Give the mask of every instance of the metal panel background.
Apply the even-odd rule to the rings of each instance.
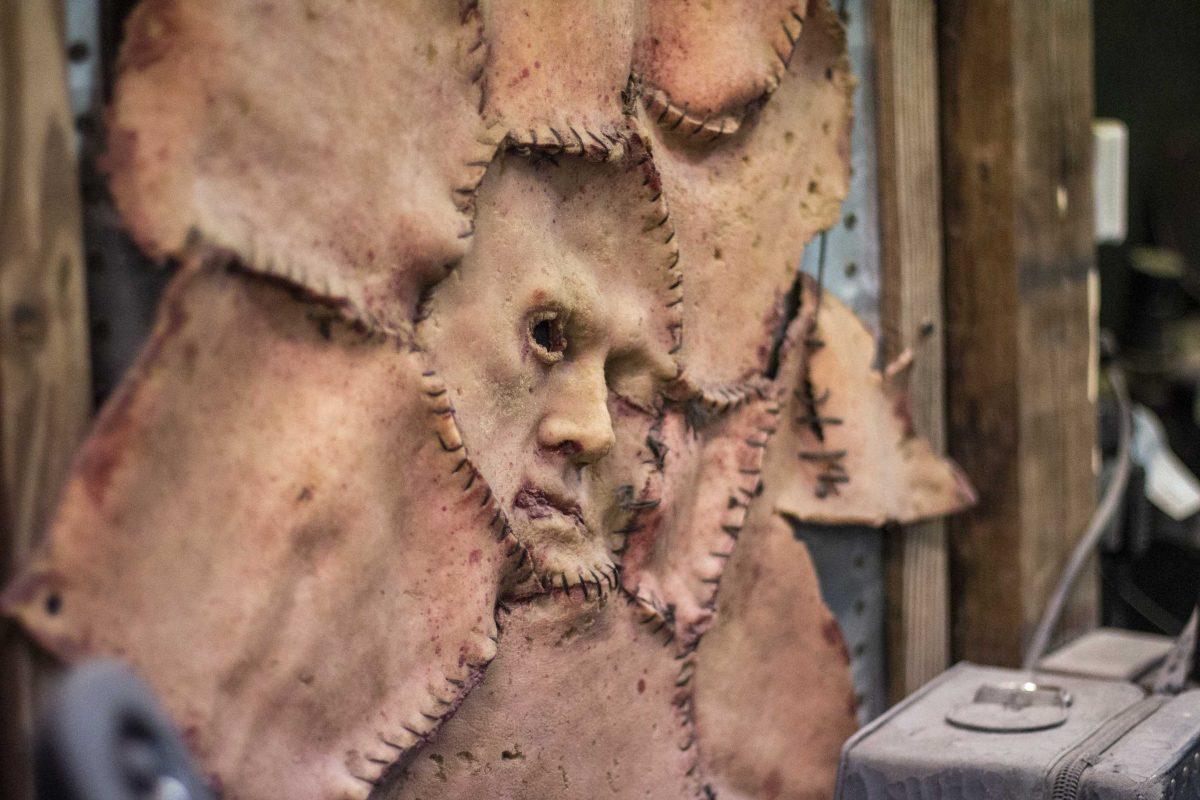
[[[68,80],[72,110],[75,117],[80,160],[94,400],[98,407],[119,381],[125,370],[130,366],[153,323],[155,307],[172,270],[154,264],[140,254],[127,235],[110,198],[98,162],[104,150],[103,111],[107,93],[103,77],[113,71],[115,30],[120,28],[118,4],[109,0],[65,0],[67,49],[69,56]]]
[[[850,59],[858,83],[855,95],[855,122],[851,138],[852,177],[841,223],[814,241],[802,258],[802,270],[820,279],[829,291],[847,303],[878,338],[880,322],[880,260],[875,108],[875,79],[870,29],[870,0],[841,0],[837,7],[846,24]],[[821,581],[823,597],[841,624],[851,655],[852,676],[859,699],[859,718],[863,723],[881,714],[887,705],[883,533],[877,529],[858,527],[799,526],[795,535],[809,546]]]

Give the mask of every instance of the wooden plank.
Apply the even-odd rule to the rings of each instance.
[[[1091,331],[1087,281],[1094,268],[1090,174],[1092,71],[1090,2],[1084,0],[949,0],[938,4],[945,255],[949,449],[978,487],[982,500],[975,510],[951,523],[954,657],[1015,666],[1070,547],[1088,520],[1094,501],[1094,405],[1088,391]],[[1096,616],[1095,585],[1090,581],[1069,616],[1067,630],[1088,626]]]
[[[878,78],[877,105],[880,223],[881,227],[881,310],[884,356],[891,361],[907,349],[915,357],[910,386],[914,426],[940,450],[945,447],[942,286],[942,242],[935,14],[933,0],[880,0],[874,4],[875,61]],[[939,521],[905,527],[888,538],[887,566],[889,693],[893,701],[904,697],[944,670],[949,665],[949,566],[945,524]]]
[[[48,518],[70,458],[90,415],[90,398],[80,210],[72,125],[67,99],[61,8],[51,0],[22,0],[0,4],[0,203],[0,583],[5,583],[30,550]],[[29,778],[28,737],[32,720],[34,667],[31,654],[14,629],[0,622],[0,797],[19,800],[32,797]]]

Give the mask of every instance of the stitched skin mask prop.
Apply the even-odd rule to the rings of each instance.
[[[851,88],[840,24],[824,0],[620,0],[582,4],[548,0],[144,0],[129,21],[109,128],[111,189],[133,236],[149,254],[180,263],[147,346],[85,441],[38,554],[3,594],[3,610],[63,663],[102,655],[125,659],[158,691],[216,792],[229,800],[435,800],[439,798],[825,798],[832,790],[838,747],[855,725],[846,651],[793,524],[905,522],[953,512],[973,500],[964,479],[907,425],[901,367],[873,372],[874,342],[844,307],[796,275],[802,247],[835,219],[847,184]]]

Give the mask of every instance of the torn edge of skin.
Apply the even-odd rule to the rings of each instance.
[[[720,530],[729,541],[726,549],[706,552],[709,557],[718,559],[716,574],[700,578],[701,583],[708,587],[708,596],[701,600],[700,607],[712,616],[697,630],[688,632],[682,638],[688,642],[693,635],[698,640],[711,625],[715,616],[720,584],[728,559],[732,556],[752,502],[762,494],[765,488],[761,475],[765,451],[778,429],[778,418],[781,412],[781,406],[777,399],[766,400],[762,412],[765,418],[743,442],[753,462],[750,466],[739,467],[737,472],[738,480],[729,493],[725,508],[725,515],[720,524]]]
[[[391,781],[431,738],[445,721],[454,715],[472,689],[480,683],[498,650],[503,629],[502,615],[509,610],[501,598],[507,585],[518,584],[534,579],[534,566],[528,550],[515,538],[510,525],[493,492],[471,461],[455,420],[455,410],[449,401],[447,385],[428,364],[422,352],[415,347],[410,350],[421,366],[421,393],[427,412],[433,417],[432,430],[437,452],[449,475],[458,482],[464,503],[476,504],[485,518],[491,512],[487,525],[506,558],[505,568],[497,587],[492,619],[494,630],[485,637],[491,642],[484,660],[464,664],[466,674],[443,676],[450,690],[448,698],[431,691],[430,702],[418,710],[419,716],[399,724],[400,731],[394,735],[377,734],[378,742],[388,748],[386,756],[376,755],[364,758],[372,767],[371,773],[364,774],[347,763],[347,770],[355,780],[374,788]],[[413,740],[406,746],[399,743],[401,732]]]
[[[844,462],[848,453],[846,449],[828,445],[827,439],[828,428],[842,426],[844,419],[823,413],[822,409],[832,396],[832,387],[818,387],[812,379],[811,358],[826,345],[820,335],[819,324],[821,309],[820,300],[824,290],[817,284],[810,287],[815,297],[814,308],[806,312],[800,322],[800,377],[792,394],[799,405],[799,413],[791,421],[798,427],[807,428],[818,443],[817,447],[799,451],[796,455],[801,462],[818,467],[814,495],[821,500],[840,494],[839,487],[851,479]]]
[[[609,532],[609,548],[619,570],[621,566],[621,561],[626,553],[632,537],[644,528],[645,516],[660,507],[667,449],[661,437],[666,412],[660,408],[654,421],[647,430],[645,444],[650,457],[641,463],[649,468],[640,490],[631,484],[619,486],[615,491],[614,503],[628,514],[622,526]]]
[[[700,583],[695,600],[700,613],[678,620],[676,607],[651,594],[646,594],[636,585],[626,590],[655,621],[670,623],[671,638],[677,638],[684,646],[689,645],[710,627],[714,619],[720,582],[726,564],[733,553],[752,502],[762,494],[765,488],[762,478],[762,463],[767,448],[778,429],[778,419],[783,411],[777,397],[761,398],[758,408],[745,409],[748,424],[740,423],[738,432],[734,434],[740,452],[736,472],[730,472],[724,488],[726,500],[721,514],[712,527],[692,525],[691,536],[704,536],[703,547],[695,552],[695,559],[687,565],[691,578]],[[627,538],[643,530],[642,520],[636,517],[628,527]],[[653,453],[656,449],[651,444],[657,431],[653,427],[647,441]],[[651,510],[659,504],[644,504],[645,510]],[[665,479],[660,465],[658,471],[660,481]],[[659,449],[666,449],[660,442]]]

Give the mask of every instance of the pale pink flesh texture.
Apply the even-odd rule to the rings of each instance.
[[[3,595],[3,610],[63,662],[104,655],[126,659],[158,691],[210,782],[225,800],[501,797],[828,798],[840,743],[855,725],[845,650],[793,523],[901,523],[955,511],[973,498],[960,473],[910,430],[899,371],[873,372],[874,341],[842,305],[795,278],[802,247],[836,220],[849,178],[850,77],[842,28],[827,2],[639,0],[580,5],[538,0],[308,0],[301,2],[145,0],[132,17],[110,121],[112,192],[133,234],[150,254],[182,260],[150,342],[83,447],[41,551]],[[786,296],[800,289],[799,318],[788,321]]]
[[[157,329],[138,363],[83,448],[44,548],[5,596],[5,605],[48,650],[69,661],[100,654],[125,658],[158,692],[204,766],[229,797],[361,797],[402,752],[413,747],[460,698],[495,653],[493,610],[510,543],[499,541],[486,482],[458,466],[453,421],[439,412],[440,383],[414,353],[387,336],[357,333],[325,310],[297,302],[290,291],[214,267],[193,266],[177,277],[164,302]]]

